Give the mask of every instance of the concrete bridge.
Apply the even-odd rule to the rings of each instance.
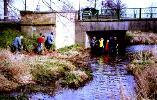
[[[146,18],[142,19],[123,19],[117,20],[119,19],[101,20],[96,19],[94,20],[88,20],[76,21],[75,24],[76,30],[75,28],[76,36],[76,43],[78,43],[84,45],[85,47],[89,47],[89,43],[90,39],[92,36],[96,36],[98,38],[102,37],[106,39],[109,39],[110,36],[116,36],[119,42],[119,43],[123,45],[125,37],[126,31],[150,31],[157,32],[157,18]]]
[[[25,11],[21,11],[21,18],[20,22],[13,25],[9,24],[5,24],[0,22],[0,29],[6,29],[7,27],[10,28],[10,25],[20,29],[20,31],[25,32],[30,35],[41,33],[48,33],[52,31],[54,32],[55,36],[55,44],[57,49],[66,46],[72,45],[76,43],[80,44],[86,47],[90,47],[89,42],[92,36],[96,36],[98,39],[102,36],[105,40],[110,38],[112,36],[116,36],[118,40],[119,44],[126,43],[124,42],[126,31],[135,31],[133,30],[140,31],[150,31],[157,32],[157,18],[141,18],[121,19],[106,19],[102,18],[100,19],[94,18],[83,20],[78,20],[78,12],[41,12]]]

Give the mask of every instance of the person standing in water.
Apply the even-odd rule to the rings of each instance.
[[[105,39],[101,38],[99,40],[99,53],[100,55],[104,53],[104,40]]]
[[[97,47],[97,41],[95,36],[91,39],[90,43],[91,49],[91,53],[96,53]]]

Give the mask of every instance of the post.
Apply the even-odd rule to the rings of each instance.
[[[139,10],[139,19],[141,19],[141,7]]]
[[[117,15],[119,21],[120,19],[120,9],[117,9],[117,13],[118,17]]]
[[[79,7],[78,16],[78,20],[80,20],[80,0],[79,1]]]
[[[95,1],[94,7],[96,10],[96,0]]]
[[[26,8],[27,4],[26,6],[26,0],[25,1],[25,10],[26,12]]]
[[[52,9],[51,4],[51,0],[50,1],[50,12]]]
[[[151,6],[150,8],[150,18],[154,17],[153,16],[153,10]]]
[[[7,21],[8,19],[8,2],[9,4],[8,0],[4,0],[4,21]]]

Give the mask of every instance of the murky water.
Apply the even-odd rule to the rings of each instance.
[[[120,55],[113,57],[108,56],[110,55],[103,55],[105,56],[91,58],[91,60],[90,65],[93,71],[93,80],[92,80],[83,87],[80,87],[80,88],[76,90],[72,89],[64,88],[55,92],[55,95],[51,96],[46,94],[40,93],[33,93],[28,95],[30,99],[31,100],[123,100],[136,100],[136,89],[135,91],[136,84],[133,76],[126,71],[126,66],[129,62],[126,57],[125,59],[123,54],[123,56],[120,56]],[[136,45],[134,46],[130,46],[126,48],[126,53],[133,53],[141,51],[147,51],[151,49],[156,49],[157,46],[153,45]]]

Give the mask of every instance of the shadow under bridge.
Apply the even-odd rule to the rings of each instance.
[[[105,39],[104,40],[104,44],[106,44],[106,42],[108,39],[110,43],[110,39],[116,37],[117,41],[116,39],[118,45],[118,49],[121,50],[123,50],[125,48],[126,44],[125,35],[126,37],[126,31],[128,30],[101,30],[103,31],[99,30],[101,31],[88,31],[86,32],[88,36],[89,42],[88,48],[89,46],[90,48],[90,42],[92,38],[92,37],[96,37],[97,41],[98,40],[101,38]]]

